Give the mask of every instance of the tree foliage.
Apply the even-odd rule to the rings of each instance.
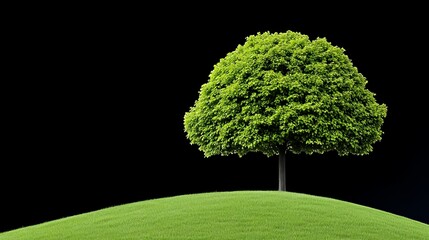
[[[184,129],[191,144],[197,144],[205,156],[237,154],[241,157],[249,152],[261,152],[267,156],[278,155],[281,148],[296,153],[323,153],[329,151],[337,151],[340,156],[350,154],[361,155],[370,153],[373,149],[372,145],[381,139],[383,132],[381,128],[387,113],[387,106],[376,102],[375,95],[366,88],[367,80],[358,70],[346,54],[344,49],[333,45],[324,38],[309,39],[307,35],[291,31],[281,33],[266,32],[248,36],[244,44],[229,53],[216,64],[210,74],[208,82],[203,84],[199,92],[199,97],[184,116]]]

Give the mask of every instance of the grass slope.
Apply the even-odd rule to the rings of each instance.
[[[331,240],[340,239],[392,239],[429,240],[429,225],[403,217],[375,209],[343,201],[297,193],[272,191],[237,191],[232,192],[201,193],[149,200],[121,205],[90,212],[1,233],[0,240],[82,240],[89,239],[93,240],[170,239],[180,240],[189,239],[220,239],[224,240],[233,239],[256,239],[261,240],[270,239],[327,239]]]

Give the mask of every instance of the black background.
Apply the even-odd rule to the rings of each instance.
[[[425,36],[426,26],[419,6],[391,6],[380,9],[352,6],[339,8],[334,6],[329,12],[315,7],[313,13],[306,7],[257,7],[251,10],[225,6],[168,5],[157,8],[146,6],[61,6],[55,11],[45,11],[21,22],[15,44],[16,53],[12,62],[14,73],[5,103],[4,148],[1,161],[0,232],[125,203],[192,193],[244,190],[277,190],[277,158],[268,158],[256,152],[240,158],[236,156],[204,158],[197,146],[190,145],[183,130],[183,115],[198,97],[199,88],[206,82],[214,64],[245,41],[246,36],[266,31],[277,32],[292,30],[309,35],[311,39],[324,36],[334,45],[344,48],[356,67],[368,80],[368,88],[375,93],[377,101],[387,104],[388,112],[383,129],[383,140],[375,144],[373,153],[365,156],[338,157],[335,152],[322,155],[287,155],[287,187],[289,191],[335,198],[383,210],[429,224],[428,131],[426,116],[428,102],[426,92],[427,72],[427,46]]]

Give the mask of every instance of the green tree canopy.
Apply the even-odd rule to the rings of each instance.
[[[201,86],[199,97],[184,116],[184,129],[191,144],[197,144],[205,156],[237,154],[241,157],[250,152],[260,152],[268,156],[281,154],[283,150],[295,153],[323,153],[329,151],[337,151],[340,156],[350,154],[361,155],[370,153],[375,142],[380,141],[383,133],[381,128],[387,112],[387,106],[376,102],[375,95],[366,88],[367,80],[358,70],[346,54],[344,49],[333,45],[324,38],[310,40],[308,36],[297,32],[289,31],[282,33],[259,33],[247,37],[245,43],[229,53],[216,64],[210,74],[208,82]]]

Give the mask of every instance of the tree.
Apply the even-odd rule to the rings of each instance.
[[[275,155],[279,155],[279,191],[286,191],[286,153],[322,154],[328,151],[336,151],[340,156],[369,154],[373,149],[373,144],[381,139],[383,132],[381,128],[387,113],[387,106],[376,102],[375,94],[366,88],[367,80],[352,63],[344,49],[333,45],[324,38],[309,39],[307,35],[289,30],[283,33],[274,33],[266,32],[248,36],[244,44],[229,53],[216,64],[210,74],[208,82],[203,84],[199,92],[199,97],[184,116],[184,130],[191,144],[196,144],[205,156],[236,154],[241,157],[250,152],[260,152],[269,157]]]

